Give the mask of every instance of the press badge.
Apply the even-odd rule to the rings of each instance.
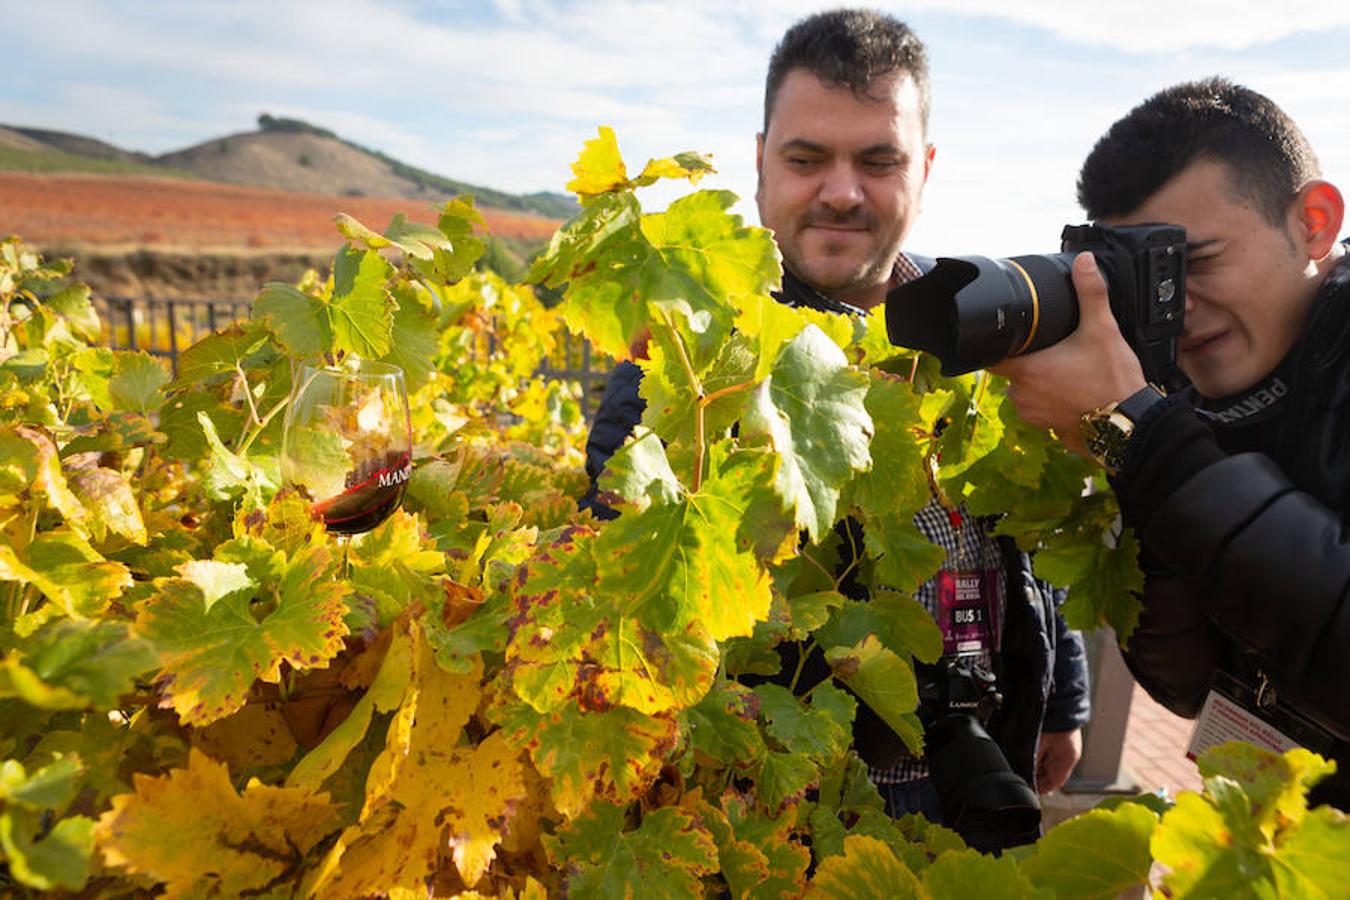
[[[1193,761],[1203,752],[1228,741],[1243,741],[1273,752],[1282,753],[1295,747],[1303,747],[1326,756],[1336,741],[1331,734],[1304,717],[1275,701],[1273,689],[1266,685],[1259,689],[1254,689],[1225,672],[1217,672],[1200,713],[1186,755]]]
[[[937,577],[937,589],[940,627],[943,635],[945,655],[966,655],[998,650],[1000,630],[997,618],[998,605],[996,596],[998,571],[993,569],[963,570],[941,569]]]

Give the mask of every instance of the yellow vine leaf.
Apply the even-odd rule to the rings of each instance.
[[[584,198],[628,186],[629,182],[626,167],[620,154],[613,128],[601,126],[597,137],[586,142],[578,159],[572,167],[575,178],[565,187]]]
[[[493,862],[508,812],[526,798],[525,767],[519,754],[498,731],[478,745],[459,746],[460,733],[481,700],[481,661],[476,658],[469,673],[455,676],[437,667],[430,646],[419,637],[411,681],[387,734],[385,749],[373,764],[367,784],[366,801],[357,824],[346,830],[304,888],[307,897],[344,898],[417,889],[435,871],[442,856],[451,856],[465,886],[473,887]]]
[[[176,769],[161,777],[135,776],[135,793],[117,795],[94,829],[95,840],[107,865],[146,875],[165,887],[165,897],[235,896],[260,889],[300,863],[304,855],[340,822],[327,795],[298,789],[269,787],[252,778],[241,795],[231,785],[227,768],[193,748],[187,769]]]
[[[434,661],[434,651],[418,631],[410,685],[404,695],[404,700],[389,727],[385,750],[372,765],[367,783],[366,800],[361,816],[362,822],[377,808],[396,796],[402,769],[411,761],[416,765],[417,754],[423,751],[442,751],[454,747],[462,729],[481,701],[482,659],[475,659],[469,673],[453,675],[446,673]]]
[[[445,815],[449,830],[449,843],[455,864],[465,884],[476,884],[495,858],[497,845],[501,842],[504,813],[525,796],[524,768],[518,751],[505,741],[500,731],[491,735],[471,753],[462,751],[450,754],[455,768],[446,786],[462,784],[467,789],[453,796]]]
[[[551,782],[551,801],[564,818],[576,818],[594,800],[624,804],[640,796],[658,778],[664,758],[678,740],[679,724],[672,715],[649,716],[619,705],[602,711],[588,711],[569,703],[542,715],[524,703],[506,705],[494,713],[513,743],[526,748],[537,771]]]
[[[854,900],[927,900],[930,895],[915,875],[884,841],[867,835],[851,835],[845,838],[843,854],[830,857],[819,866],[805,896],[810,900],[824,900],[831,898]]]
[[[342,767],[352,749],[364,739],[374,712],[388,713],[399,707],[409,686],[414,660],[414,640],[419,631],[415,622],[395,623],[387,651],[383,654],[379,668],[370,687],[347,716],[323,741],[304,756],[287,777],[286,786],[315,789]],[[363,668],[370,664],[365,654],[353,665]]]
[[[278,703],[250,703],[234,714],[192,731],[192,743],[215,759],[224,762],[235,771],[265,766],[282,764],[291,760],[299,749]]]
[[[650,160],[636,178],[630,179],[613,130],[607,126],[599,126],[597,137],[586,142],[580,155],[572,167],[575,178],[566,185],[567,189],[577,194],[583,205],[600,194],[613,191],[631,190],[652,184],[661,179],[686,179],[692,184],[697,184],[702,177],[714,171],[710,158],[695,152],[683,152],[671,157]]]

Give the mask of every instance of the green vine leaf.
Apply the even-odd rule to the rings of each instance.
[[[157,411],[163,402],[163,389],[171,380],[169,372],[163,361],[143,352],[116,352],[114,372],[108,383],[108,390],[115,409],[149,415]]]
[[[94,820],[85,816],[72,816],[63,818],[48,826],[42,813],[12,807],[0,812],[0,844],[12,875],[20,883],[40,891],[63,889],[74,891],[84,887],[92,868],[91,859],[94,843]]]
[[[868,449],[874,426],[864,404],[868,383],[866,376],[850,367],[842,351],[819,329],[809,325],[784,348],[770,375],[755,392],[742,423],[746,438],[762,437],[783,459],[775,484],[786,509],[794,511],[797,525],[807,530],[813,541],[819,541],[829,530],[838,516],[839,493],[856,472],[870,467],[872,460]]]
[[[637,830],[624,831],[625,809],[621,806],[597,804],[545,842],[554,860],[569,860],[572,870],[565,885],[569,896],[625,899],[632,896],[634,885],[643,884],[643,894],[658,898],[684,898],[699,895],[701,888],[700,878],[717,870],[717,850],[711,834],[689,813],[670,806],[646,814]]]
[[[275,335],[277,340],[288,353],[297,358],[312,358],[330,352],[334,345],[334,331],[324,300],[309,295],[288,284],[280,283],[267,283],[250,308],[252,319],[263,324]]]
[[[778,811],[791,802],[802,799],[809,788],[819,783],[820,773],[818,767],[804,754],[770,750],[765,756],[755,778],[757,801],[763,808],[772,812]]]
[[[733,681],[719,681],[698,704],[688,709],[684,718],[691,747],[698,753],[725,765],[749,764],[763,759],[767,748],[756,722],[758,701],[750,688]]]
[[[418,391],[430,381],[435,371],[434,361],[439,350],[436,317],[424,307],[415,288],[405,283],[398,283],[392,291],[398,307],[392,322],[390,349],[383,361],[399,366],[404,372],[406,388],[410,394]]]
[[[661,506],[678,502],[684,493],[683,487],[670,465],[661,441],[654,432],[639,432],[611,457],[600,480],[601,491],[616,494],[635,506],[638,511],[644,511],[654,502]]]
[[[1140,804],[1125,803],[1112,810],[1094,809],[1059,824],[1038,841],[1032,854],[1021,862],[1021,869],[1037,886],[1050,889],[1055,896],[1083,898],[1087,900],[1112,900],[1126,891],[1148,884],[1152,860],[1149,850],[1150,840],[1158,824],[1158,815]]]
[[[869,635],[852,647],[834,647],[826,650],[826,656],[835,674],[895,731],[914,755],[922,754],[922,728],[914,712],[918,704],[917,684],[912,667],[890,650],[882,646],[876,637]]]
[[[551,781],[551,797],[559,812],[572,819],[594,801],[626,803],[634,799],[656,779],[666,752],[673,747],[679,728],[674,718],[645,715],[623,706],[589,713],[574,705],[566,705],[542,715],[523,703],[500,708],[495,714],[513,745],[526,748],[537,770]]]
[[[335,562],[326,547],[312,547],[289,559],[260,542],[247,539],[227,542],[215,554],[220,563],[244,563],[249,577],[212,601],[226,583],[221,567],[180,566],[180,577],[156,579],[151,597],[137,605],[136,630],[159,649],[163,673],[161,680],[167,699],[185,724],[206,725],[243,707],[255,679],[277,683],[283,662],[298,668],[323,668],[340,651],[347,628],[343,621],[347,584],[331,579]]]
[[[1071,893],[1059,893],[1035,887],[1020,870],[1010,854],[995,858],[968,849],[942,855],[923,871],[922,881],[925,888],[934,898],[987,896],[1015,900],[1052,900],[1056,897],[1085,897],[1090,895]]]
[[[858,835],[845,838],[843,854],[829,857],[819,866],[806,894],[806,898],[852,900],[927,900],[928,893],[918,879],[886,843],[873,837]]]
[[[810,703],[805,703],[785,688],[774,684],[761,684],[753,689],[759,701],[760,714],[766,723],[766,733],[791,753],[803,755],[822,767],[832,764],[847,751],[852,737],[851,727],[857,702],[834,686],[827,683],[817,687],[812,693]]]
[[[62,619],[45,625],[28,639],[21,650],[11,650],[0,663],[0,697],[17,697],[34,706],[49,709],[80,709],[89,707],[105,711],[115,707],[120,696],[131,691],[135,679],[155,667],[159,659],[150,643],[133,635],[128,624],[118,622]]]
[[[1143,576],[1137,565],[1138,543],[1133,531],[1124,531],[1115,547],[1107,546],[1099,531],[1094,541],[1090,528],[1079,538],[1066,540],[1041,550],[1034,558],[1034,573],[1054,585],[1072,587],[1061,612],[1070,628],[1092,629],[1104,624],[1111,626],[1123,641],[1132,633],[1142,609],[1138,596],[1143,590]]]
[[[235,324],[201,339],[180,353],[177,362],[177,375],[172,384],[175,389],[191,386],[226,373],[233,373],[244,365],[245,361],[265,344],[268,338],[268,332],[256,322]]]
[[[335,349],[367,359],[380,359],[392,349],[393,314],[396,306],[386,287],[394,273],[394,268],[375,251],[356,251],[347,246],[337,253],[333,265],[333,294],[329,309]]]

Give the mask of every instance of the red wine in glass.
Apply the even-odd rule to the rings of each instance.
[[[385,464],[373,470],[355,470],[347,474],[348,485],[341,494],[313,504],[312,509],[315,516],[322,518],[329,533],[349,535],[369,531],[385,520],[400,504],[411,469],[411,456],[407,453],[389,453],[381,462]]]
[[[338,366],[299,366],[285,421],[281,461],[284,480],[310,499],[313,517],[322,520],[330,533],[346,536],[370,531],[390,516],[400,505],[411,470],[411,434],[408,404],[402,370],[390,364],[349,360]]]

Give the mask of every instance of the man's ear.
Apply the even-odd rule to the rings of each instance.
[[[755,163],[757,176],[762,178],[763,161],[765,145],[765,134],[762,132],[756,134],[756,156]]]
[[[924,183],[926,183],[930,175],[932,166],[935,158],[936,148],[934,144],[927,144],[925,149],[924,166],[923,172],[924,174]]]
[[[1339,189],[1329,182],[1320,179],[1308,182],[1300,191],[1295,201],[1300,236],[1306,245],[1310,259],[1321,260],[1331,252],[1339,237],[1345,213],[1345,202]]]

